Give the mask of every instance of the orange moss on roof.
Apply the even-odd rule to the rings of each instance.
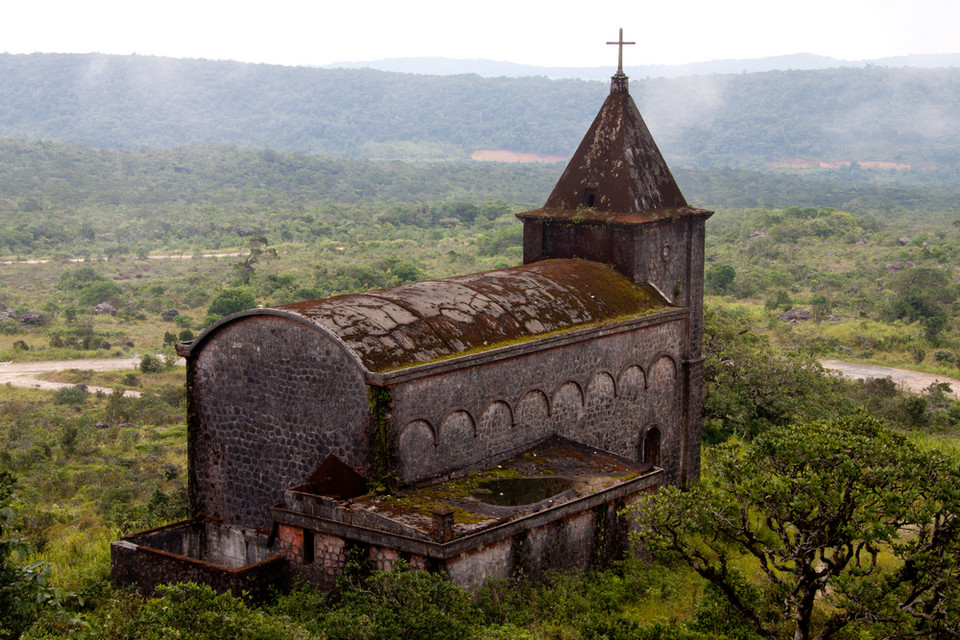
[[[548,260],[511,268],[412,284],[391,288],[281,306],[275,308],[299,314],[332,332],[357,354],[367,369],[373,372],[384,372],[535,339],[563,331],[606,324],[668,310],[672,307],[655,288],[648,285],[637,285],[607,265],[576,259],[570,260]]]

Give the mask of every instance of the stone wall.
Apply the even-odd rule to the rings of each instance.
[[[253,528],[270,526],[269,506],[282,500],[283,489],[303,483],[328,455],[333,455],[363,475],[368,467],[370,454],[368,396],[362,370],[341,345],[319,331],[290,319],[278,316],[257,315],[240,318],[214,332],[195,350],[188,364],[190,485],[193,512],[214,519]]]
[[[688,330],[689,349],[687,353],[688,358],[695,359],[701,356],[704,281],[705,219],[694,221],[689,221],[688,250],[689,269],[686,302],[690,314]]]
[[[641,434],[655,425],[662,433],[663,465],[679,464],[682,426],[680,359],[686,322],[681,318],[501,360],[398,383],[393,386],[393,424],[397,474],[403,482],[413,482],[451,473],[463,468],[478,468],[496,462],[554,434],[638,460]],[[677,480],[675,470],[669,481]]]
[[[316,530],[331,525],[330,521],[287,513],[297,523],[280,523],[277,539],[277,549],[287,562],[292,574],[302,577],[322,588],[331,588],[347,563],[348,556],[367,559],[369,570],[391,571],[402,558],[411,569],[442,570],[454,584],[470,588],[479,586],[487,579],[503,579],[522,576],[542,582],[552,570],[585,570],[592,566],[606,566],[629,552],[628,530],[631,523],[621,512],[638,494],[656,490],[655,481],[650,485],[622,496],[563,513],[547,519],[531,516],[508,532],[493,530],[465,539],[455,539],[447,543],[416,541],[408,537],[361,527],[338,527],[342,532],[336,535]],[[417,547],[418,551],[410,550],[409,545]]]
[[[151,595],[158,585],[181,582],[195,582],[209,585],[222,592],[230,592],[238,597],[244,593],[253,598],[264,598],[272,587],[283,588],[288,579],[286,561],[267,545],[266,537],[228,527],[219,532],[216,525],[192,521],[169,526],[127,537],[111,544],[111,580],[118,586],[136,586],[146,595]],[[239,547],[243,547],[244,557],[235,556]],[[220,549],[219,543],[224,543],[232,549]]]
[[[280,523],[278,527],[277,550],[295,570],[298,576],[322,588],[328,589],[334,587],[337,577],[342,573],[348,558],[347,544],[344,539],[323,533],[304,529]]]
[[[447,559],[443,566],[451,582],[466,587],[477,587],[487,578],[500,579],[522,576],[535,581],[545,581],[552,570],[584,571],[593,566],[607,566],[611,561],[624,557],[629,547],[626,523],[618,514],[619,503],[603,503],[592,509],[576,513]]]
[[[635,236],[634,261],[634,271],[625,275],[635,282],[648,282],[658,287],[671,302],[683,306],[688,306],[690,299],[688,288],[689,270],[688,256],[690,236],[690,225],[697,223],[688,219],[683,219],[677,222],[643,226]]]

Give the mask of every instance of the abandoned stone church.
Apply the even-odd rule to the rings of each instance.
[[[523,266],[277,307],[252,309],[225,318],[177,349],[187,362],[189,409],[189,491],[193,520],[128,536],[112,545],[113,577],[120,584],[138,584],[147,591],[165,581],[194,580],[256,595],[269,585],[296,576],[329,587],[349,558],[359,555],[383,570],[402,557],[415,567],[445,571],[452,581],[466,585],[521,573],[535,578],[552,568],[583,568],[622,553],[627,542],[620,509],[656,486],[694,481],[699,475],[702,383],[701,332],[704,225],[711,212],[688,206],[628,92],[628,78],[619,69],[598,115],[542,208],[517,215],[523,223]]]

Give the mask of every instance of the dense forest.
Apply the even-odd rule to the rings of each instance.
[[[0,638],[374,639],[573,640],[958,637],[960,630],[960,404],[944,381],[914,395],[885,380],[850,382],[823,370],[819,357],[908,367],[947,377],[960,373],[960,195],[954,151],[956,72],[869,68],[634,82],[634,94],[688,96],[690,103],[715,101],[713,116],[640,104],[659,141],[683,162],[672,166],[689,202],[716,210],[707,227],[704,333],[704,482],[685,491],[665,491],[630,512],[646,553],[582,575],[557,574],[541,585],[518,578],[464,592],[432,574],[404,570],[378,572],[357,558],[331,593],[301,585],[256,604],[190,584],[168,587],[151,598],[113,588],[109,579],[109,541],[187,516],[185,375],[172,346],[234,311],[513,265],[521,259],[521,233],[514,212],[542,204],[563,166],[373,160],[358,156],[464,158],[479,145],[568,154],[606,92],[604,83],[422,77],[366,71],[330,71],[134,57],[0,55],[0,129],[0,194],[0,362],[136,357],[137,370],[96,372],[73,368],[44,375],[59,391],[0,386]],[[918,166],[892,171],[854,165],[832,168],[766,167],[768,161],[795,156],[884,159]],[[488,107],[481,126],[469,97]]]
[[[421,226],[473,221],[471,209],[446,214],[430,204],[442,201],[470,203],[474,207],[487,200],[533,208],[543,202],[562,170],[562,165],[508,165],[500,163],[411,163],[362,160],[217,146],[156,150],[100,150],[58,143],[0,139],[0,256],[49,257],[57,253],[78,256],[153,251],[202,251],[237,246],[248,235],[269,235],[272,242],[288,241],[309,242],[322,237],[329,228],[320,218],[337,210],[349,221],[352,211],[363,208],[381,211],[383,221],[416,219]],[[852,170],[822,174],[773,174],[729,168],[708,169],[679,169],[674,172],[689,202],[708,208],[815,206],[894,215],[909,211],[958,211],[960,187],[936,176],[918,173],[882,177]]]
[[[429,159],[467,159],[476,149],[502,149],[546,155],[570,156],[607,92],[607,83],[539,78],[483,78],[471,75],[437,77],[358,69],[319,69],[132,56],[34,54],[0,56],[0,136],[73,143],[102,148],[162,148],[215,144],[370,158]],[[866,67],[632,80],[631,92],[668,160],[675,166],[768,168],[770,163],[801,158],[812,162],[877,161],[897,163],[920,169],[956,170],[960,147],[960,69],[930,69]]]

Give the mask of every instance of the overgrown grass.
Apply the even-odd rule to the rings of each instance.
[[[42,550],[34,555],[35,559],[49,564],[53,569],[52,578],[58,587],[77,593],[87,593],[100,590],[109,583],[110,569],[110,543],[119,538],[119,530],[104,526],[91,518],[67,523],[59,523],[52,526],[45,532],[49,540]]]
[[[185,517],[186,435],[183,383],[171,387],[169,374],[158,374],[139,399],[85,393],[68,403],[53,403],[54,392],[6,387],[0,397],[0,465],[17,475],[20,506],[17,524],[20,533],[35,550],[37,559],[51,563],[55,585],[79,592],[104,583],[109,573],[109,542],[123,532]]]

